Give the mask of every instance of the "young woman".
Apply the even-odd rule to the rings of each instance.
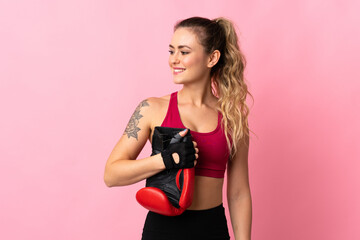
[[[148,211],[143,230],[142,239],[168,239],[230,239],[223,204],[222,194],[225,170],[227,170],[227,198],[233,231],[236,240],[251,240],[252,203],[248,177],[248,159],[249,137],[248,117],[249,109],[245,102],[247,95],[252,96],[248,90],[243,74],[246,62],[244,57],[238,45],[238,39],[232,21],[222,17],[213,20],[199,17],[193,17],[178,22],[174,28],[174,33],[169,46],[169,65],[172,72],[174,84],[183,84],[182,90],[158,98],[154,97],[146,98],[140,102],[129,121],[124,133],[112,151],[105,168],[104,181],[108,187],[129,185],[145,179],[165,169],[164,162],[160,154],[155,155],[134,161],[141,151],[147,140],[151,141],[155,126],[164,126],[190,129],[195,150],[195,185],[192,205],[179,216],[167,216]],[[176,152],[174,156],[175,161],[179,161]],[[217,98],[212,92],[216,92]],[[185,136],[187,130],[181,136]]]

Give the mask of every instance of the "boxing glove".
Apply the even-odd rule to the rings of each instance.
[[[146,179],[146,186],[138,191],[136,194],[136,198],[139,204],[151,211],[168,216],[176,216],[181,214],[191,205],[193,196],[194,186],[194,178],[195,172],[194,168],[195,152],[190,131],[190,129],[184,137],[179,136],[179,132],[185,130],[184,128],[180,128],[160,127],[155,127],[152,139],[152,156],[159,153],[162,155],[166,169]],[[180,160],[179,163],[175,163],[172,157],[172,152],[178,152]]]

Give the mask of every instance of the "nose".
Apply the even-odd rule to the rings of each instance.
[[[170,54],[170,59],[171,63],[176,64],[174,63],[179,63],[179,58],[177,53],[175,53],[171,56]]]

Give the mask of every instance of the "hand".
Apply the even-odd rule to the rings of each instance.
[[[172,154],[173,160],[174,158],[175,163],[179,163],[180,158],[178,154],[176,152]],[[192,141],[194,146],[196,159],[198,159],[198,155],[199,149],[197,147],[197,143],[194,141]],[[182,137],[183,137],[187,134],[188,130],[187,128],[185,131],[178,132],[180,133],[178,134]],[[197,160],[194,161],[194,167],[197,163]]]
[[[190,168],[194,167],[197,163],[198,153],[199,151],[197,147],[197,143],[194,141],[188,141],[189,138],[182,141],[179,138],[185,137],[189,129],[185,129],[185,130],[180,132],[175,136],[172,139],[168,147],[161,152],[161,155],[163,159],[166,169],[179,168]]]

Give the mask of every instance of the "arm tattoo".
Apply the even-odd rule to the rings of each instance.
[[[138,140],[138,136],[137,132],[141,130],[141,129],[137,127],[138,123],[139,123],[139,119],[143,117],[140,113],[141,108],[145,106],[149,106],[149,105],[146,99],[142,101],[136,108],[128,123],[124,133],[123,135],[127,134],[128,138],[133,137],[137,139],[135,140]]]

